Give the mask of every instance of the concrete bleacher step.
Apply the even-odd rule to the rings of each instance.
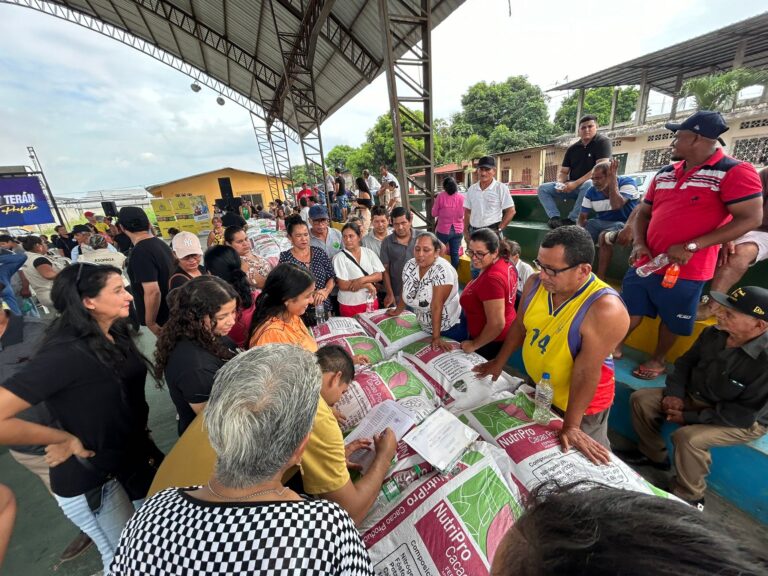
[[[712,449],[712,465],[710,475],[707,480],[709,488],[729,501],[734,505],[764,524],[768,524],[768,435],[746,444]],[[624,437],[636,440],[637,436],[632,426],[629,397],[631,393],[642,388],[664,387],[665,375],[650,381],[638,379],[632,375],[632,370],[647,357],[646,353],[625,346],[624,357],[616,361],[616,397],[610,414],[609,423],[610,428]],[[664,424],[662,432],[671,454],[672,449],[670,434],[677,427],[673,424]],[[669,364],[668,373],[673,368]]]

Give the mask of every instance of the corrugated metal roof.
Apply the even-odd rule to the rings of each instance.
[[[639,85],[645,73],[647,81],[654,90],[667,94],[675,94],[678,75],[682,75],[682,80],[732,68],[735,56],[745,42],[742,66],[761,69],[768,68],[768,11],[731,25],[643,56],[555,87],[551,91],[571,89]]]
[[[266,109],[275,97],[275,90],[283,73],[283,60],[274,23],[276,18],[281,34],[298,34],[307,0],[56,0],[58,4],[108,23],[156,46],[198,69]],[[384,58],[377,0],[337,0],[318,36],[313,68],[316,97],[322,121],[353,97],[383,71]],[[432,0],[432,28],[441,22],[465,0]],[[285,123],[298,132],[289,97],[285,103],[282,116]],[[400,55],[419,38],[414,27],[414,33],[405,36],[405,44],[395,47]],[[400,0],[389,0],[394,11],[401,4]]]

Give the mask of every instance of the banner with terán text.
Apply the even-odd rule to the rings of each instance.
[[[29,225],[53,223],[55,220],[52,214],[47,200],[44,194],[38,178],[34,176],[14,177],[0,178],[0,228]]]

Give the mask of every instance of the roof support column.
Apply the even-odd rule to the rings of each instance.
[[[583,88],[579,88],[577,106],[576,116],[574,130],[576,134],[578,134],[579,126],[579,121],[582,116],[584,107],[585,89]]]
[[[612,131],[615,127],[615,120],[617,107],[617,103],[619,94],[619,87],[614,87],[612,95],[610,117],[609,126]]]
[[[647,70],[643,70],[641,77],[640,90],[636,112],[636,119],[635,124],[639,126],[645,123],[647,112],[648,102],[648,98],[650,90],[650,86],[647,81]]]
[[[671,107],[670,116],[670,121],[676,118],[677,112],[677,108],[679,103],[679,99],[680,91],[682,87],[683,76],[682,72],[677,75],[675,83],[674,94]]]
[[[401,188],[402,206],[410,208],[409,188],[413,187],[425,196],[425,209],[423,213],[415,212],[427,225],[430,229],[434,227],[434,219],[431,215],[431,206],[434,195],[434,159],[431,56],[431,0],[420,0],[418,8],[406,0],[395,1],[390,12],[390,0],[378,0],[386,75],[392,117],[397,173]],[[402,56],[396,57],[395,42],[402,46],[412,45]],[[413,175],[421,171],[425,172],[423,188]],[[408,104],[420,106],[423,113],[421,118]],[[417,39],[408,43],[404,40],[418,33]]]

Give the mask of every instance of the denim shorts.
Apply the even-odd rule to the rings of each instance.
[[[622,284],[622,291],[621,295],[631,316],[646,316],[654,319],[658,314],[662,321],[673,334],[687,336],[692,334],[696,317],[697,308],[705,282],[694,280],[678,279],[674,287],[670,288],[665,288],[660,285],[663,279],[663,274],[653,274],[644,278],[637,275],[635,267],[630,267],[625,275]]]

